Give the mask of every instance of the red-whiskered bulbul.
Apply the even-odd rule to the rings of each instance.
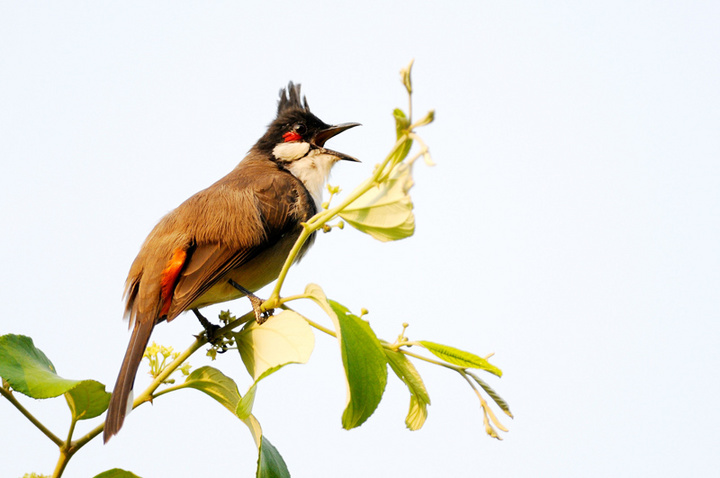
[[[171,321],[184,311],[193,310],[200,317],[198,308],[248,295],[276,279],[305,222],[320,209],[323,188],[333,165],[339,160],[358,161],[353,157],[325,148],[325,141],[359,123],[330,126],[311,113],[306,98],[301,99],[300,86],[289,83],[287,90],[281,90],[276,118],[242,161],[227,175],[206,189],[197,193],[161,219],[146,239],[130,269],[125,288],[126,307],[125,313],[133,327],[130,341],[110,401],[104,428],[104,443],[118,432],[131,405],[131,393],[137,371],[154,326],[164,320]],[[312,243],[312,236],[298,256],[298,261]]]

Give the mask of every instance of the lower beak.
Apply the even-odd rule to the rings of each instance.
[[[326,152],[335,156],[342,160],[354,161],[355,162],[360,162],[359,160],[351,156],[335,151],[327,149],[323,147],[326,141],[344,131],[360,125],[360,123],[344,123],[337,125],[331,126],[317,133],[312,140],[312,143],[321,148]]]

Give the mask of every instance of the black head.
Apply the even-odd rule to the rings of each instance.
[[[340,159],[358,161],[354,158],[331,150],[324,149],[324,145],[327,140],[343,131],[358,125],[358,123],[347,123],[333,126],[325,123],[310,111],[306,98],[301,96],[301,86],[289,82],[287,89],[281,89],[276,118],[269,126],[265,134],[259,139],[253,148],[259,151],[272,154],[278,145],[293,144],[298,147],[287,150],[303,151],[303,145],[306,153],[313,149],[319,149]],[[274,160],[287,161],[287,158],[273,156]]]

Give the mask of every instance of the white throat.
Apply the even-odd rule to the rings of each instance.
[[[323,189],[329,176],[332,165],[339,159],[336,156],[325,153],[320,150],[311,150],[308,154],[301,158],[293,161],[286,165],[287,169],[296,177],[301,180],[311,195],[315,203],[317,211],[321,210],[322,199],[323,195]]]
[[[281,143],[276,145],[272,152],[277,159],[287,162],[299,159],[306,155],[310,149],[310,144],[306,142],[287,142],[285,143]]]

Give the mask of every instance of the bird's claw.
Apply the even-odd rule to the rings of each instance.
[[[227,346],[224,342],[223,335],[217,333],[223,327],[212,323],[200,313],[197,309],[192,309],[204,329],[207,341],[217,349],[218,353],[223,353],[227,351]]]
[[[258,325],[262,325],[265,321],[274,314],[274,309],[265,310],[264,312],[262,309],[262,305],[265,301],[256,296],[250,291],[246,289],[236,282],[230,278],[229,283],[238,290],[242,292],[247,296],[250,301],[255,315],[256,321]]]

